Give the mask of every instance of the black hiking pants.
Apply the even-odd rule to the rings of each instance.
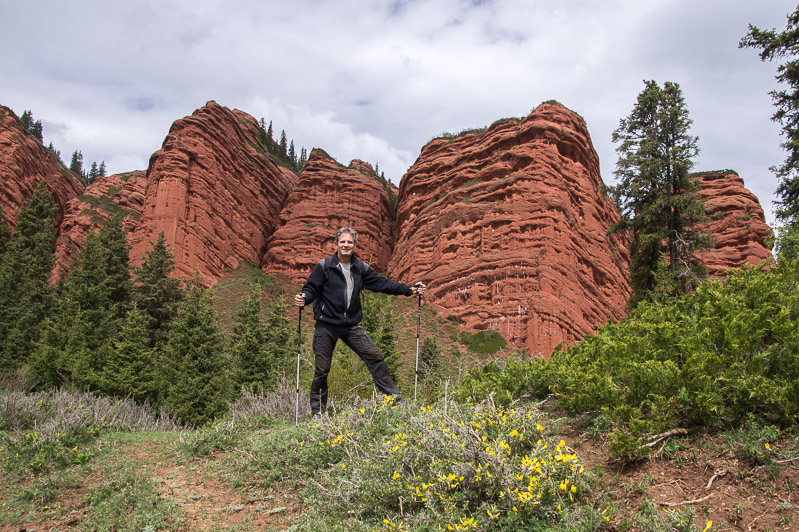
[[[340,327],[317,321],[313,338],[313,349],[315,357],[315,369],[310,394],[310,405],[312,415],[323,414],[326,409],[328,394],[328,384],[327,380],[331,367],[333,353],[336,343],[340,339],[361,358],[369,370],[379,391],[386,395],[395,396],[397,403],[400,399],[400,392],[390,376],[388,367],[380,350],[364,329],[360,325]]]

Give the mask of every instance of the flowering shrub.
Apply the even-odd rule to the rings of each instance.
[[[32,471],[43,471],[73,463],[85,462],[91,455],[89,446],[101,433],[117,430],[172,430],[179,427],[170,417],[155,414],[148,406],[138,405],[131,399],[116,399],[95,396],[89,393],[73,394],[63,391],[51,391],[28,394],[14,391],[0,396],[0,454],[7,469],[28,469]]]
[[[726,280],[705,282],[694,293],[666,302],[641,303],[631,315],[620,322],[607,324],[594,335],[546,360],[496,362],[470,372],[457,396],[461,401],[470,397],[479,400],[492,394],[508,402],[525,394],[544,396],[552,393],[566,413],[603,412],[615,427],[611,435],[612,451],[627,462],[643,459],[649,449],[644,446],[648,437],[674,428],[705,427],[722,429],[741,426],[752,413],[762,421],[780,427],[793,426],[799,419],[799,283],[799,260],[784,261],[771,270],[750,267],[730,271]]]
[[[325,492],[327,502],[343,517],[359,516],[364,524],[375,523],[383,530],[408,530],[428,522],[443,530],[514,530],[529,523],[557,522],[562,512],[580,498],[587,487],[582,477],[583,467],[579,457],[562,442],[548,441],[534,409],[501,409],[490,402],[468,407],[422,407],[418,410],[396,407],[388,400],[382,404],[353,409],[335,418],[327,418],[311,426],[311,431],[302,443],[304,459],[329,464],[327,471],[317,479],[319,488]]]

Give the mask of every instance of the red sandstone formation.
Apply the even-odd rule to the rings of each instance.
[[[89,231],[105,222],[113,213],[120,212],[124,215],[123,226],[130,234],[137,226],[143,205],[146,180],[145,171],[135,171],[129,173],[97,178],[95,182],[88,186],[83,194],[69,201],[60,230],[60,234],[57,244],[54,278],[61,278],[68,270],[75,253],[82,245],[85,238]]]
[[[504,335],[512,345],[527,349],[530,354],[548,356],[557,343],[574,343],[606,321],[623,317],[631,290],[628,281],[629,252],[623,238],[605,235],[607,228],[618,220],[618,212],[602,191],[598,159],[582,118],[558,104],[543,104],[523,120],[499,121],[483,132],[468,132],[452,138],[440,138],[428,143],[401,182],[397,216],[397,242],[389,269],[391,277],[405,280],[421,278],[429,282],[428,301],[453,316],[462,324],[476,330],[493,329]]]
[[[66,170],[55,155],[50,152],[30,133],[26,130],[11,109],[0,105],[0,169],[2,169],[2,186],[0,186],[0,204],[12,228],[16,226],[17,214],[21,205],[29,199],[41,181],[45,181],[51,191],[58,210],[55,216],[57,225],[61,222],[68,201],[83,192],[84,187],[70,172]]]
[[[766,224],[763,210],[756,196],[744,187],[743,181],[733,170],[723,172],[705,173],[697,175],[700,185],[700,194],[705,203],[706,213],[709,219],[705,229],[716,238],[714,249],[702,255],[702,259],[707,267],[709,277],[721,277],[728,269],[740,267],[744,264],[755,265],[772,258],[771,252],[765,243],[772,235],[770,227]]]
[[[391,254],[392,238],[388,193],[375,176],[373,168],[368,164],[358,160],[351,161],[349,168],[342,166],[321,150],[313,150],[303,170],[300,180],[289,196],[281,213],[279,226],[268,242],[267,250],[262,263],[262,269],[269,274],[280,273],[287,275],[293,282],[301,283],[305,280],[317,262],[335,252],[334,233],[339,227],[352,226],[359,234],[356,256],[368,262],[379,272],[386,271]]]
[[[138,263],[162,231],[174,255],[176,276],[193,279],[197,273],[202,284],[211,285],[228,269],[236,268],[241,262],[259,262],[266,250],[266,241],[276,226],[284,199],[297,182],[297,176],[286,168],[278,166],[270,159],[258,137],[258,124],[250,115],[211,102],[191,115],[174,123],[160,150],[152,155],[147,173],[147,184],[140,222],[132,236],[131,262]]]

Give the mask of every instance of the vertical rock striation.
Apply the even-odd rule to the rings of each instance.
[[[84,185],[64,167],[55,155],[46,149],[31,133],[26,130],[11,109],[0,105],[0,168],[3,183],[0,187],[0,204],[12,228],[16,226],[17,214],[21,205],[31,197],[41,181],[45,181],[51,192],[58,209],[55,216],[57,225],[61,224],[68,201],[84,191]]]
[[[628,280],[629,252],[622,237],[605,235],[607,228],[618,220],[617,210],[603,192],[598,160],[583,120],[559,104],[545,103],[521,121],[503,120],[480,132],[469,132],[450,138],[439,138],[429,143],[401,182],[397,214],[397,243],[389,269],[391,276],[410,279],[423,278],[429,283],[428,301],[448,312],[462,324],[476,330],[495,329],[516,346],[546,357],[559,342],[573,343],[608,320],[622,317],[631,291]]]
[[[766,223],[763,210],[756,196],[744,186],[744,182],[738,174],[733,171],[701,173],[696,176],[700,186],[700,194],[705,204],[705,209],[709,220],[704,229],[715,237],[715,244],[712,250],[700,255],[708,270],[708,277],[721,277],[728,269],[740,267],[745,264],[755,265],[772,258],[770,247],[767,243],[772,236],[772,231]]]
[[[363,161],[355,160],[347,167],[342,166],[321,150],[312,151],[295,188],[289,195],[281,214],[279,226],[268,241],[266,253],[262,262],[262,268],[265,272],[286,274],[293,282],[303,282],[317,262],[335,251],[334,234],[337,229],[344,226],[353,227],[359,234],[356,255],[373,266],[379,273],[386,270],[391,255],[392,235],[388,194],[384,186],[377,180],[373,168]]]
[[[140,221],[132,237],[131,260],[137,263],[162,231],[174,254],[176,275],[185,278],[199,277],[200,284],[212,285],[225,270],[235,268],[242,262],[258,263],[266,250],[266,241],[276,226],[284,200],[297,181],[297,176],[286,168],[276,165],[266,153],[266,148],[258,138],[258,124],[251,115],[210,102],[190,116],[175,122],[160,149],[152,155],[147,173],[147,183]]]

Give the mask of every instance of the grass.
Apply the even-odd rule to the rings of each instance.
[[[459,404],[443,399],[432,405],[355,399],[341,406],[335,415],[294,424],[293,388],[286,383],[275,394],[247,394],[232,407],[230,415],[198,430],[165,425],[163,417],[127,401],[92,401],[87,395],[62,392],[39,394],[5,393],[0,423],[6,441],[44,426],[73,428],[86,436],[81,444],[86,460],[58,462],[51,453],[47,467],[31,468],[23,461],[7,461],[2,472],[0,528],[112,530],[424,530],[702,530],[712,520],[714,529],[729,530],[757,519],[760,526],[789,526],[795,519],[796,468],[792,459],[799,455],[794,433],[775,434],[769,427],[751,424],[711,440],[699,435],[669,440],[657,456],[633,470],[615,467],[612,461],[595,459],[607,445],[606,421],[601,417],[567,418],[552,402],[521,402],[501,408],[489,399],[480,404]],[[671,478],[682,478],[683,491],[689,489],[689,481],[720,460],[730,469],[735,456],[741,467],[715,479],[716,487],[737,493],[735,500],[710,499],[704,504],[671,504],[662,491]],[[764,466],[759,454],[751,461],[748,449],[765,448],[764,440],[772,449],[771,461]],[[677,502],[701,497],[680,491]],[[695,484],[702,494],[707,481],[699,479]]]

